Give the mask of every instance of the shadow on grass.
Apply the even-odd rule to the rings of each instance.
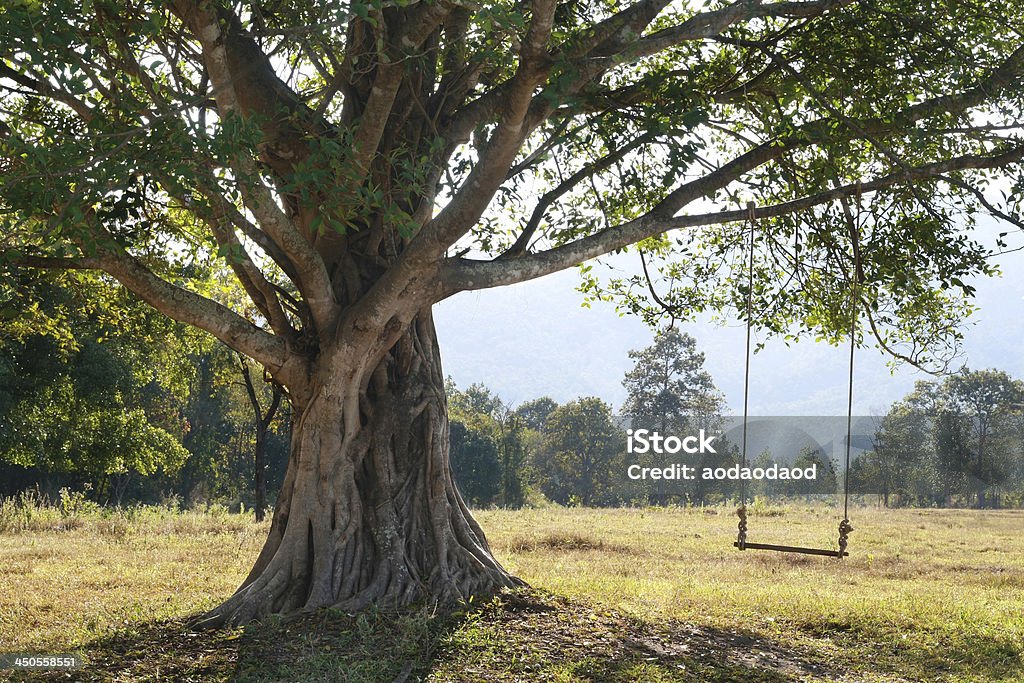
[[[379,681],[411,683],[424,677],[440,640],[458,623],[456,619],[435,617],[423,612],[386,613],[368,612],[353,616],[326,609],[312,616],[289,621],[271,620],[242,628],[196,631],[190,629],[187,619],[153,622],[120,629],[110,635],[87,644],[82,651],[87,665],[71,672],[14,673],[13,681],[78,681],[208,683],[216,681],[236,681],[243,683],[279,681],[310,681],[366,683]]]
[[[398,613],[369,612],[355,616],[328,610],[300,620],[252,625],[243,629],[191,632],[184,621],[156,622],[125,629],[86,646],[87,667],[71,673],[16,674],[14,680],[238,682],[305,681],[372,683],[531,681],[553,680],[577,683],[683,682],[688,683],[781,683],[801,681],[860,680],[865,673],[882,674],[882,680],[916,680],[919,669],[936,669],[935,653],[906,651],[886,658],[884,643],[861,639],[867,634],[845,634],[848,641],[831,660],[815,648],[787,646],[757,635],[679,623],[651,623],[608,610],[534,591],[506,595],[476,610],[443,618],[421,611]],[[948,651],[943,663],[968,677],[956,680],[1010,680],[1002,676],[1020,655],[1015,651],[989,671],[979,670],[979,657]]]
[[[832,672],[803,653],[745,633],[675,623],[653,624],[610,610],[537,593],[511,595],[466,616],[457,629],[453,630],[432,664],[431,680],[454,683],[549,680],[602,683],[661,682],[781,683],[791,681],[834,680]]]

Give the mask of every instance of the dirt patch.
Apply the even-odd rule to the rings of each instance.
[[[523,591],[504,594],[480,608],[447,617],[421,611],[411,614],[376,613],[351,615],[328,610],[303,618],[233,630],[196,632],[184,621],[176,620],[127,629],[86,646],[87,668],[77,671],[15,676],[11,680],[150,682],[170,680],[192,683],[219,681],[259,682],[309,680],[361,682],[508,683],[566,680],[595,683],[798,683],[834,681],[843,679],[810,652],[786,647],[754,634],[680,622],[646,622],[617,611],[536,591]]]
[[[607,542],[598,538],[594,538],[575,533],[558,533],[547,535],[538,539],[515,539],[506,547],[510,552],[519,553],[531,552],[543,550],[564,551],[593,551],[612,552],[635,553],[635,549]]]

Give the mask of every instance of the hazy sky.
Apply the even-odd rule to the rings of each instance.
[[[625,372],[632,367],[627,351],[650,345],[653,333],[638,318],[618,316],[612,304],[595,303],[591,309],[581,308],[582,295],[575,291],[579,275],[573,270],[519,285],[478,292],[463,293],[436,306],[435,313],[445,371],[462,387],[481,381],[508,402],[517,403],[547,394],[561,403],[579,396],[597,395],[619,409],[625,396],[621,383]],[[806,340],[787,348],[781,341],[769,341],[765,349],[752,358],[750,413],[756,415],[840,415],[846,412],[848,350]],[[966,329],[964,349],[968,365],[974,368],[997,367],[1024,379],[1024,353],[1020,347],[1024,334],[1024,252],[1000,256],[1003,278],[976,280],[978,312]],[[705,321],[680,328],[697,338],[699,348],[706,354],[706,366],[734,411],[742,411],[744,328],[735,321],[725,328]],[[890,371],[886,357],[873,348],[858,349],[856,361],[854,411],[859,414],[879,414],[913,388],[914,381],[930,377],[909,366]]]

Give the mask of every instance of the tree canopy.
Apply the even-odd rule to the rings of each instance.
[[[949,288],[967,289],[966,276],[988,270],[984,248],[961,233],[979,209],[1016,221],[1017,195],[998,205],[987,184],[1003,176],[999,189],[1017,188],[1020,157],[1021,11],[1013,4],[972,1],[936,4],[903,0],[670,3],[666,0],[508,3],[409,2],[169,3],[61,0],[5,3],[0,12],[3,252],[8,265],[102,269],[170,316],[198,325],[276,370],[295,352],[309,347],[312,328],[326,328],[379,278],[381,241],[400,254],[373,299],[410,288],[427,300],[539,276],[639,242],[648,259],[666,256],[664,301],[682,312],[729,303],[733,281],[722,255],[743,244],[740,232],[714,227],[742,219],[746,200],[758,204],[757,310],[759,323],[779,331],[802,327],[824,335],[841,332],[853,246],[846,224],[854,197],[871,195],[862,243],[862,305],[881,341],[917,359],[962,312]],[[253,300],[248,310],[230,310],[215,292],[196,290],[183,266],[198,256],[222,260]],[[610,284],[636,309],[650,310],[636,278]],[[386,324],[390,312],[366,302],[359,313]]]

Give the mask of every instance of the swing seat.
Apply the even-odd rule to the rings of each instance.
[[[754,550],[764,550],[822,556],[841,558],[850,555],[845,551],[782,545],[747,542],[742,544],[734,541],[733,546],[741,550],[751,549]]]
[[[830,557],[840,559],[849,556],[847,549],[849,534],[855,529],[846,517],[840,522],[838,530],[838,550],[826,549],[752,542],[746,540],[748,530],[747,513],[745,505],[736,510],[739,518],[737,539],[732,545],[742,551],[748,549],[803,554]]]
[[[854,221],[847,208],[846,213],[853,250],[853,267],[851,278],[850,306],[851,310],[848,393],[847,400],[847,427],[843,495],[843,518],[838,527],[838,546],[837,550],[750,542],[746,541],[748,529],[745,482],[740,483],[740,507],[736,510],[739,517],[737,540],[732,545],[742,551],[748,549],[831,557],[839,559],[849,556],[847,549],[849,535],[854,529],[848,517],[853,404],[854,378],[854,358],[856,346],[857,316],[860,300],[858,291],[863,275],[861,271],[859,241],[860,215],[860,182],[857,187],[857,217]],[[756,209],[754,202],[747,202],[750,238],[747,271],[746,315],[746,354],[744,374],[743,407],[742,465],[746,468],[749,385],[751,361],[752,301],[753,286]]]

